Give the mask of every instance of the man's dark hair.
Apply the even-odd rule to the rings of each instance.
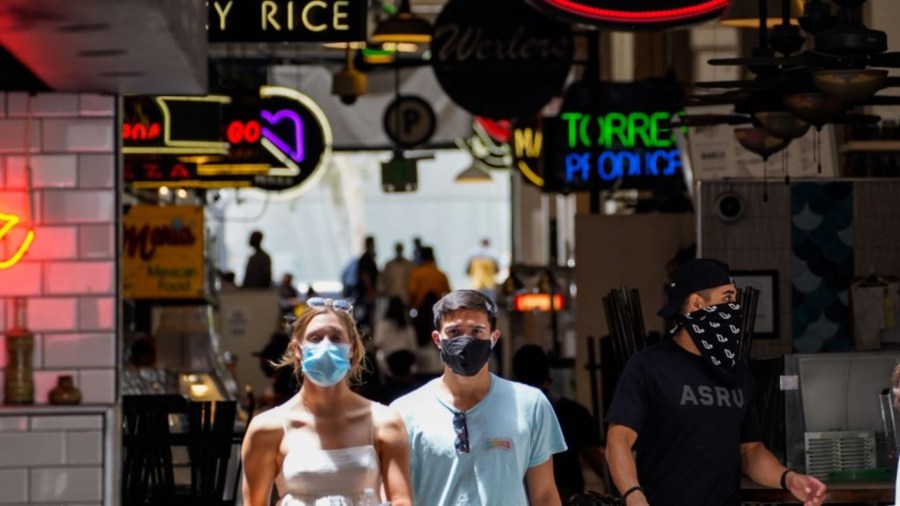
[[[550,363],[549,358],[544,349],[537,345],[524,345],[514,354],[512,367],[515,380],[531,386],[541,388],[550,376]]]
[[[434,261],[435,259],[433,248],[429,247],[423,247],[420,251],[420,257],[423,262],[428,261]]]
[[[456,290],[446,295],[433,305],[434,323],[434,328],[440,330],[442,321],[445,316],[451,313],[462,310],[470,310],[482,312],[486,314],[488,318],[491,331],[495,329],[497,317],[497,308],[494,302],[480,292],[473,290]]]

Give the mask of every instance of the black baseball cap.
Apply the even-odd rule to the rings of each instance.
[[[729,274],[729,267],[726,263],[713,259],[702,258],[691,260],[679,268],[672,283],[667,287],[668,295],[668,301],[657,313],[660,317],[671,319],[677,315],[685,301],[692,293],[733,283],[733,280]]]

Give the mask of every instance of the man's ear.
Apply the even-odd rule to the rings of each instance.
[[[696,293],[692,293],[688,298],[688,305],[687,303],[688,312],[693,312],[701,309],[706,306],[706,302],[700,294]]]
[[[494,329],[491,334],[492,344],[492,346],[495,346],[497,342],[498,342],[500,337],[500,333],[499,329]]]
[[[441,344],[440,333],[436,331],[433,331],[431,335],[432,339],[432,340],[439,350],[441,348]]]

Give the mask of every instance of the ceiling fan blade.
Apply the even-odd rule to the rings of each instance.
[[[876,115],[848,113],[832,122],[833,124],[853,124],[857,125],[862,124],[874,124],[881,121],[881,117]]]
[[[735,58],[717,58],[708,60],[707,63],[714,66],[743,66],[747,65],[754,66],[779,66],[785,63],[787,59],[780,57],[739,57]]]
[[[695,115],[687,115],[674,118],[668,123],[669,128],[675,128],[683,126],[692,127],[698,127],[720,125],[737,125],[750,123],[752,119],[746,116],[734,114],[697,114]]]
[[[731,80],[729,81],[714,81],[698,82],[694,83],[694,86],[704,89],[729,88],[748,88],[760,86],[758,81],[754,80]]]
[[[882,53],[871,55],[868,60],[869,65],[876,67],[896,68],[900,68],[900,52],[893,52],[891,53]]]
[[[853,104],[857,105],[876,105],[885,106],[900,105],[900,96],[890,96],[887,95],[883,96],[874,96],[868,99],[859,102]]]

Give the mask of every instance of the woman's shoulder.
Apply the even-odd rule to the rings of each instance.
[[[283,408],[279,406],[260,413],[255,415],[250,422],[246,430],[247,437],[261,438],[269,438],[276,435],[280,438],[284,431],[285,412]]]

